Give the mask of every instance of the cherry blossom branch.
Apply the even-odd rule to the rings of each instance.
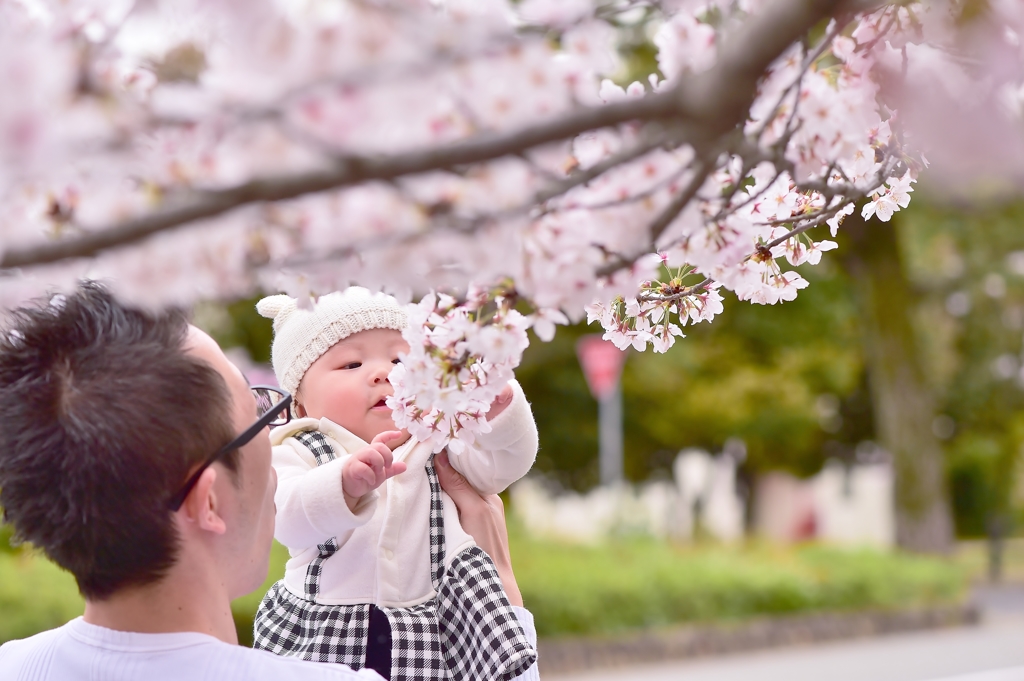
[[[615,126],[632,121],[670,120],[689,123],[695,144],[711,146],[742,122],[756,93],[756,86],[768,65],[784,50],[824,18],[849,11],[863,11],[884,2],[821,0],[778,0],[752,16],[723,43],[717,63],[708,71],[680,79],[678,85],[664,92],[594,108],[580,108],[558,118],[513,132],[487,133],[450,145],[421,149],[389,156],[341,156],[322,169],[283,176],[255,179],[234,187],[196,191],[172,200],[156,211],[61,241],[7,250],[0,259],[0,268],[7,269],[52,263],[71,258],[89,257],[193,222],[216,217],[238,208],[269,201],[281,201],[376,180],[387,181],[409,175],[479,163],[519,153],[542,145],[567,139],[588,131]]]
[[[804,77],[813,64],[818,60],[831,45],[833,41],[852,22],[853,14],[847,14],[838,21],[831,31],[824,36],[810,53],[805,56],[799,76],[781,92],[775,104],[771,110],[773,115],[767,116],[752,137],[759,140],[771,123],[785,101],[795,89],[799,92],[803,82]],[[799,105],[799,96],[794,104],[786,130],[789,131]]]
[[[659,133],[650,133],[645,139],[587,169],[576,173],[535,194],[532,200],[502,211],[480,215],[465,219],[450,218],[436,223],[430,231],[416,231],[411,233],[394,235],[382,239],[378,236],[315,255],[300,253],[292,256],[279,265],[285,268],[306,267],[346,257],[372,249],[400,245],[412,245],[439,231],[449,229],[464,234],[470,234],[489,225],[526,214],[535,207],[560,196],[574,188],[590,181],[611,169],[640,157],[657,148],[665,146],[671,141],[672,136]],[[541,214],[558,211],[560,206],[544,210]],[[679,173],[689,170],[687,165]],[[613,205],[621,205],[621,201]]]
[[[0,268],[6,269],[51,263],[71,258],[92,256],[111,248],[132,243],[152,235],[196,221],[216,217],[234,209],[257,203],[293,199],[301,196],[378,180],[392,180],[400,177],[487,161],[518,153],[537,146],[566,139],[590,130],[608,127],[632,120],[661,118],[674,109],[673,99],[667,93],[637,100],[582,110],[566,117],[509,134],[489,134],[445,147],[429,148],[395,156],[365,157],[355,156],[338,158],[330,167],[298,174],[253,180],[228,189],[197,191],[160,210],[72,239],[25,248],[8,250],[0,261]]]
[[[637,301],[642,302],[665,303],[679,300],[701,293],[707,289],[713,282],[710,278],[706,278],[701,281],[693,285],[687,287],[675,293],[663,296],[644,295],[638,296]]]
[[[570,208],[578,209],[598,211],[627,205],[650,198],[660,191],[670,186],[681,178],[692,169],[691,165],[687,164],[667,177],[644,190],[631,195],[625,198],[610,200],[598,203],[575,205]],[[563,209],[562,207],[555,208],[550,212],[556,212]]]
[[[713,168],[712,164],[702,161],[697,161],[693,176],[685,188],[677,194],[648,227],[648,231],[650,248],[631,256],[617,256],[610,262],[597,271],[598,276],[607,277],[621,269],[630,266],[639,259],[653,250],[658,239],[667,228],[694,198]]]
[[[816,214],[814,218],[795,227],[783,235],[764,244],[761,249],[769,250],[786,242],[791,238],[823,224],[840,212],[844,208],[849,205],[855,203],[855,199],[847,199],[826,210],[820,211]]]
[[[675,126],[672,130],[665,132],[656,132],[649,130],[638,143],[603,160],[586,169],[574,171],[570,176],[537,193],[531,205],[539,205],[565,194],[575,187],[585,184],[614,168],[634,160],[660,147],[669,146],[675,148],[683,144],[685,140],[695,135],[682,126]]]
[[[648,234],[651,245],[655,244],[667,228],[694,198],[713,168],[712,164],[702,161],[698,161],[694,170],[694,175],[684,190],[678,193],[664,210],[655,219],[648,227]]]

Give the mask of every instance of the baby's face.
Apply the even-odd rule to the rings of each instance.
[[[382,432],[395,429],[391,410],[385,403],[385,398],[394,392],[386,377],[398,361],[399,353],[408,352],[408,346],[399,331],[387,329],[374,329],[356,333],[338,342],[312,364],[303,377],[297,392],[297,401],[301,406],[299,414],[316,418],[326,417],[367,442]],[[405,440],[388,443],[394,447]]]

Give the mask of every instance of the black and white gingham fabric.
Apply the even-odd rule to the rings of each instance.
[[[339,548],[335,538],[332,538],[323,544],[318,545],[319,556],[308,564],[306,576],[304,583],[305,595],[311,600],[315,600],[319,593],[319,582],[323,567],[323,563],[335,553]]]
[[[292,436],[308,449],[313,455],[318,466],[330,462],[336,458],[336,453],[324,434],[318,431],[303,431]]]
[[[445,551],[442,496],[432,459],[424,466],[431,490],[430,528],[431,576],[437,598],[410,608],[381,608],[392,628],[391,681],[469,681],[484,680],[509,681],[530,667],[538,657],[509,604],[491,558],[477,546],[460,552],[445,571],[444,560]],[[369,619],[369,605],[341,606],[315,604],[322,566],[338,548],[334,538],[318,546],[321,554],[309,565],[305,582],[306,599],[287,591],[282,581],[275,584],[261,604],[255,622],[255,647],[276,653],[321,662],[338,662],[360,670],[365,664]],[[313,431],[295,436],[313,453],[319,466],[336,457],[323,434]]]
[[[434,680],[451,679],[445,659],[434,600],[426,603],[408,608],[381,608],[391,624],[392,636],[391,670],[390,677],[391,681],[406,680]]]
[[[342,663],[354,669],[360,669],[364,665],[369,619],[369,605],[337,606],[318,604],[296,596],[286,589],[282,580],[274,584],[261,602],[254,624],[254,647],[278,654],[318,662]]]
[[[537,656],[508,601],[495,567],[489,556],[479,547],[473,546],[461,552],[452,562],[441,585],[436,601],[441,637],[447,663],[452,679],[499,679],[506,681],[519,675],[535,663]]]
[[[430,527],[431,575],[432,586],[438,591],[444,574],[445,541],[443,511],[442,492],[433,462],[433,456],[427,462],[425,469],[430,488],[430,512],[429,523]]]
[[[315,600],[319,593],[319,581],[322,570],[323,563],[339,549],[336,538],[331,538],[325,543],[318,545],[319,556],[309,563],[304,584],[305,596],[311,600]],[[335,459],[337,455],[324,434],[317,431],[305,431],[295,435],[296,439],[306,447],[313,455],[318,465],[322,465]]]

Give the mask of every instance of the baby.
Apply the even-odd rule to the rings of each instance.
[[[505,595],[493,563],[461,527],[454,502],[441,490],[434,471],[431,447],[396,429],[385,399],[394,391],[386,377],[408,347],[401,334],[407,315],[394,298],[354,287],[318,298],[311,310],[300,309],[289,296],[271,296],[258,302],[259,313],[274,320],[273,365],[281,387],[293,394],[296,419],[272,431],[273,461],[278,476],[276,538],[291,551],[284,578],[274,585],[262,602],[255,621],[255,646],[283,655],[371,668],[392,679],[514,679],[537,659]],[[534,463],[538,444],[536,426],[521,388],[512,380],[494,402],[487,417],[493,428],[459,453],[449,452],[449,462],[482,493],[497,493],[524,475]]]

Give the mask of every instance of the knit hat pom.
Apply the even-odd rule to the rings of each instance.
[[[277,331],[284,322],[297,308],[296,300],[283,294],[269,296],[262,299],[257,303],[256,307],[259,314],[265,317],[273,320],[274,331]]]

